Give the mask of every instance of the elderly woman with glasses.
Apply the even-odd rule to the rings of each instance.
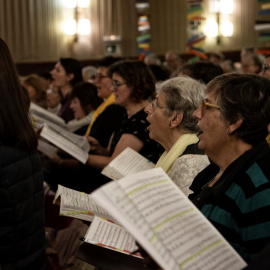
[[[193,113],[200,104],[204,95],[205,85],[189,77],[176,77],[156,85],[156,97],[151,104],[146,107],[145,111],[148,115],[146,119],[150,124],[148,127],[150,138],[156,141],[164,147],[165,151],[157,163],[155,167],[162,167],[165,171],[183,192],[187,195],[190,193],[189,187],[195,176],[210,163],[207,157],[197,146],[199,140],[195,133],[198,131],[197,124],[197,120],[193,117]]]
[[[196,176],[190,188],[194,193],[188,196],[192,201],[247,263],[253,261],[264,247],[270,242],[270,149],[265,139],[270,116],[270,82],[265,78],[249,74],[226,74],[217,77],[208,84],[202,105],[193,114],[198,120],[198,126],[200,130],[198,136],[200,140],[198,145],[199,149],[204,150],[212,163]],[[146,253],[144,262],[149,265],[154,262]]]
[[[195,178],[191,188],[194,192],[190,197],[194,203],[213,224],[242,257],[248,262],[254,259],[270,239],[270,151],[269,146],[266,142],[267,129],[270,119],[270,80],[255,75],[233,74],[218,76],[207,85],[206,94],[202,105],[195,111],[194,115],[198,120],[198,126],[201,131],[199,137],[200,141],[198,147],[205,151],[212,163]]]

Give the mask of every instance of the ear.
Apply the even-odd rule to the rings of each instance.
[[[66,75],[67,79],[69,82],[74,78],[74,74],[72,73]]]
[[[243,121],[243,120],[242,118],[238,118],[238,119],[235,123],[231,124],[233,123],[230,123],[227,130],[228,134],[231,134],[235,131],[242,125]]]
[[[170,123],[170,127],[173,128],[179,126],[182,121],[183,117],[183,114],[181,114],[174,112],[171,118]]]
[[[87,112],[85,113],[89,114],[92,110],[93,112],[93,109],[91,105],[88,105],[87,108]]]

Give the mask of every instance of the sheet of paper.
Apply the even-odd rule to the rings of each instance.
[[[122,178],[127,175],[146,170],[153,168],[154,168],[155,164],[148,160],[137,152],[132,149],[128,147],[108,164],[102,171],[101,173],[114,180],[117,180]]]
[[[69,195],[63,194],[61,194],[60,213],[62,215],[69,216],[73,216],[80,219],[92,221],[93,220],[93,216],[96,215],[101,216],[105,218],[113,219],[114,218],[110,216],[106,210],[97,204],[93,203],[93,201],[89,202],[90,201],[82,200],[80,199]]]
[[[82,192],[65,187],[61,185],[58,185],[57,190],[53,201],[54,205],[56,203],[60,204],[59,196],[60,194],[69,195],[73,197],[77,198],[81,200],[86,201],[88,202],[97,204],[90,196],[90,195],[83,192]]]
[[[40,117],[43,119],[47,119],[45,120],[53,123],[57,125],[63,127],[61,128],[66,128],[66,124],[64,120],[60,117],[33,103],[31,103],[30,106],[30,110],[32,114],[38,117]]]
[[[58,152],[58,148],[40,139],[38,141],[38,147],[37,147],[39,151],[43,153],[50,158],[51,158]]]
[[[69,136],[66,132],[65,137],[61,134],[49,126],[45,123],[41,132],[40,136],[46,139],[55,145],[74,157],[80,161],[85,164],[88,158],[88,151],[86,151],[82,149],[74,143],[72,142],[72,138],[73,137]]]
[[[56,132],[75,144],[82,149],[88,152],[90,150],[90,146],[85,136],[81,136],[68,131],[67,131],[61,127],[40,117],[36,117],[34,114],[33,123],[34,127],[37,129],[41,128],[46,122],[47,126],[51,128]]]
[[[54,125],[48,124],[48,126],[53,128],[53,130],[75,144],[82,149],[87,152],[89,152],[90,148],[90,145],[87,140],[85,136],[81,136],[65,130],[58,126]]]
[[[89,196],[91,195],[81,192],[59,185],[53,202],[54,203],[60,204],[60,215],[68,216],[72,216],[79,219],[90,221],[92,221],[95,215],[114,220],[110,214]]]
[[[107,248],[130,255],[133,251],[138,249],[135,243],[135,239],[121,226],[109,220],[102,218],[98,217],[94,217],[94,219],[89,228],[85,236],[85,241],[89,243],[101,246]],[[134,256],[142,258],[139,254],[134,254]]]
[[[118,181],[112,182],[93,192],[91,196],[116,218],[121,225],[125,227],[160,265],[162,267],[169,270],[184,269],[192,270],[199,269],[213,269],[217,270],[222,269],[238,270],[243,268],[246,264],[241,258],[212,225],[176,186],[161,168],[157,168],[128,176]]]

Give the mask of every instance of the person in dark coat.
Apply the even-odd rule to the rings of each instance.
[[[27,92],[20,84],[17,72],[9,50],[4,41],[0,37],[0,98],[1,102],[0,111],[0,270],[20,270],[33,269],[38,270],[45,269],[45,233],[44,220],[43,177],[40,158],[37,152],[37,139],[29,117],[29,112],[30,100]]]

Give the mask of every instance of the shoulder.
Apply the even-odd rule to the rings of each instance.
[[[38,176],[42,180],[43,180],[41,163],[40,158],[36,150],[30,152],[26,152],[18,149],[14,147],[12,147],[1,145],[0,148],[0,180],[8,179],[11,184],[17,182],[25,180],[30,178],[33,176]]]
[[[189,189],[189,188],[192,182],[198,173],[204,169],[205,167],[209,165],[209,160],[206,155],[198,155],[188,154],[190,155],[185,155],[180,157],[176,160],[168,174],[171,178],[182,191],[187,195],[192,192]]]
[[[114,113],[118,114],[117,113],[123,114],[127,111],[122,107],[118,105],[112,104],[108,106],[107,106],[105,110],[101,113],[101,115],[104,114],[109,114]]]
[[[208,157],[205,155],[197,155],[189,154],[180,157],[175,161],[170,171],[170,173],[175,173],[179,172],[179,173],[187,175],[189,174],[193,176],[194,177],[207,166],[210,164]]]
[[[128,119],[122,126],[122,133],[126,133],[131,134],[143,141],[149,140],[149,134],[147,128],[147,127],[149,124],[146,119],[146,113],[142,110],[140,111]]]
[[[125,117],[126,115],[126,111],[123,107],[116,105],[112,104],[107,107],[106,108],[97,118],[95,122],[104,121],[106,121],[107,124],[111,123],[112,121],[115,122],[115,121],[118,123],[122,121]]]
[[[148,125],[148,123],[146,119],[147,115],[144,111],[145,110],[142,110],[136,113],[136,114],[129,118],[127,122],[128,122],[129,126],[133,128],[136,127],[138,129],[145,130]]]
[[[175,162],[173,166],[190,165],[194,165],[205,168],[210,163],[208,158],[206,155],[196,154],[187,154],[179,157]]]

